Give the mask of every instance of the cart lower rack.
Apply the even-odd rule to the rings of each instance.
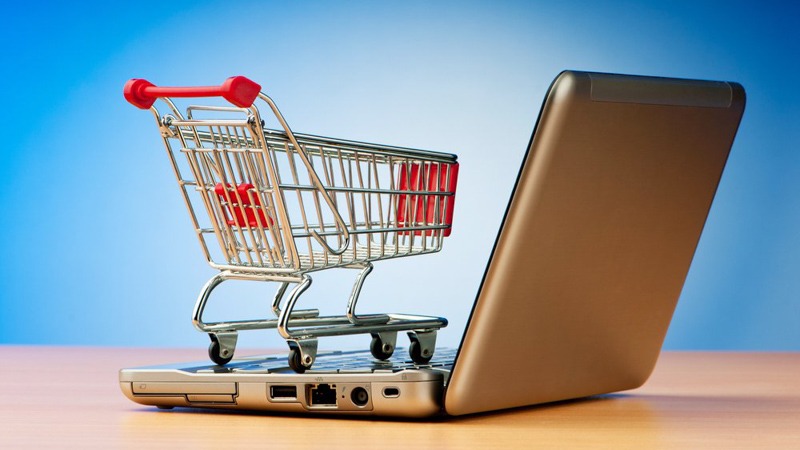
[[[363,281],[373,269],[373,261],[438,252],[451,231],[458,171],[456,155],[293,133],[273,101],[252,81],[239,75],[213,87],[158,87],[142,79],[131,79],[124,87],[124,96],[132,105],[152,111],[208,264],[220,271],[203,286],[193,312],[194,327],[210,336],[209,357],[222,366],[233,358],[239,330],[275,328],[290,346],[289,365],[299,373],[313,366],[319,337],[370,333],[372,356],[387,360],[395,349],[398,331],[406,331],[410,339],[409,356],[418,364],[426,364],[433,355],[437,330],[447,325],[445,318],[406,314],[355,314]],[[274,282],[278,287],[270,305],[274,318],[220,322],[203,322],[203,313],[214,289],[226,280]],[[337,268],[358,270],[343,315],[321,316],[318,309],[296,309],[297,301],[312,283],[311,272]],[[173,98],[221,97],[234,106],[218,104],[178,108]],[[268,129],[255,103],[257,99],[268,106],[280,129]],[[170,111],[163,115],[152,105],[160,98]]]

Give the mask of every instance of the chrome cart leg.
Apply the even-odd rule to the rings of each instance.
[[[281,311],[280,304],[282,300],[289,283],[287,282],[281,282],[273,298],[272,305],[272,312],[276,317],[280,317]],[[303,310],[296,310],[292,311],[291,316],[292,319],[305,319],[319,317],[320,313],[319,309],[305,309]]]
[[[425,331],[408,331],[408,335],[410,340],[409,355],[414,363],[419,364],[427,364],[433,356],[435,347],[437,331],[435,330],[429,330]]]
[[[373,269],[373,265],[367,262],[362,265],[346,266],[350,268],[362,269],[357,277],[347,304],[346,317],[351,324],[358,326],[366,325],[385,324],[390,320],[388,314],[378,314],[356,315],[355,310],[364,281]]]
[[[277,330],[282,337],[287,340],[296,340],[299,338],[293,335],[288,328],[289,321],[297,301],[302,294],[304,292],[309,288],[312,282],[311,277],[306,274],[303,274],[300,282],[291,290],[286,306],[283,310],[279,310],[279,314],[277,326]]]
[[[272,311],[276,317],[280,317],[280,303],[289,284],[285,282],[281,282],[273,298],[272,305]]]
[[[277,328],[280,317],[276,319],[242,320],[234,321],[204,322],[202,317],[213,290],[223,282],[231,279],[262,281],[278,281],[280,285],[273,299],[273,313],[277,307],[278,313],[283,315],[279,308],[280,303],[289,283],[299,283],[298,287],[293,290],[290,299],[296,301],[296,297],[308,286],[303,284],[304,278],[285,277],[279,280],[265,276],[222,271],[211,278],[203,287],[199,295],[193,311],[192,321],[195,328],[200,331],[208,334],[211,340],[208,351],[210,359],[216,364],[223,365],[229,362],[233,358],[238,336],[238,331]],[[299,310],[284,317],[288,324],[288,319],[307,319],[319,316],[319,310]]]
[[[317,351],[317,339],[305,336],[294,336],[288,328],[289,318],[293,316],[293,311],[297,301],[302,293],[310,287],[312,280],[310,276],[304,274],[300,283],[291,291],[285,308],[280,311],[277,328],[279,333],[287,342],[290,348],[289,359],[289,365],[296,373],[302,373],[313,365]]]
[[[215,330],[208,333],[211,342],[208,349],[209,358],[216,364],[221,365],[227,364],[233,357],[238,338],[238,334],[236,330]],[[202,317],[212,291],[220,284],[228,279],[227,275],[223,271],[210,279],[203,287],[194,308],[192,321],[196,329],[202,332],[208,332],[210,327],[207,323],[203,322]]]
[[[317,339],[312,338],[310,339],[297,339],[287,340],[290,349],[288,361],[291,368],[298,373],[303,373],[312,366],[316,357],[318,345]]]
[[[238,331],[224,331],[222,332],[208,333],[212,343],[209,346],[208,353],[211,360],[218,365],[226,365],[233,357],[238,337]]]
[[[373,270],[373,266],[371,263],[367,262],[363,267],[356,279],[347,306],[347,311],[346,313],[349,321],[354,324],[360,324],[359,318],[355,314],[355,308],[364,282],[366,278],[371,272]]]
[[[202,288],[195,305],[192,318],[193,324],[198,331],[205,332],[207,331],[207,324],[201,320],[212,291],[220,284],[228,278],[224,272],[220,272],[211,278],[209,280]]]
[[[371,353],[376,359],[383,360],[389,359],[392,355],[396,346],[397,332],[371,332],[372,340],[370,346]]]

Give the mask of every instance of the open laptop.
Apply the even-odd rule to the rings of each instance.
[[[720,179],[744,109],[746,93],[738,83],[659,78],[567,71],[557,77],[547,93],[458,351],[438,349],[428,365],[420,366],[405,360],[399,349],[388,362],[374,360],[368,351],[320,353],[312,369],[300,375],[289,369],[284,355],[236,359],[223,367],[204,362],[120,370],[120,389],[134,402],[166,408],[178,406],[288,412],[423,417],[442,413],[458,415],[531,405],[632,389],[644,383],[654,367]]]

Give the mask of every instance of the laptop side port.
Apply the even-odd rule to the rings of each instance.
[[[364,387],[358,386],[351,390],[351,400],[354,405],[358,407],[363,407],[368,405],[369,401],[369,393]]]
[[[270,387],[270,399],[297,399],[297,387],[292,385],[274,385]]]
[[[332,385],[324,383],[315,384],[306,384],[306,399],[307,397],[309,407],[337,407],[337,397],[336,384]]]
[[[399,397],[400,393],[400,392],[399,388],[395,387],[388,387],[384,388],[382,393],[385,398],[395,398]]]

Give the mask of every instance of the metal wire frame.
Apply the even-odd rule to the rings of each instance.
[[[444,318],[403,314],[355,315],[355,309],[363,281],[372,269],[371,261],[439,251],[449,224],[447,220],[454,189],[451,184],[456,155],[350,141],[293,133],[272,100],[262,93],[258,96],[269,105],[284,131],[265,129],[257,107],[248,108],[189,106],[185,117],[170,99],[162,97],[173,113],[163,117],[152,107],[196,232],[209,265],[220,270],[202,289],[192,316],[196,328],[209,334],[218,351],[233,356],[237,330],[275,328],[299,354],[302,366],[310,367],[315,357],[317,337],[369,332],[391,350],[398,330],[410,330],[409,335],[425,354],[432,354],[436,330],[448,324]],[[271,307],[276,319],[206,323],[201,318],[212,290],[228,278],[279,282]],[[296,301],[312,282],[307,272],[337,267],[360,269],[344,316],[319,317],[319,310],[295,310]],[[210,113],[239,116],[233,119],[195,119],[194,114]],[[221,258],[214,258],[208,242],[217,241]],[[198,212],[204,208],[209,226],[201,226]],[[295,284],[283,309],[282,303],[288,284]]]
[[[184,195],[207,259],[217,269],[260,273],[295,274],[377,260],[440,251],[444,231],[450,225],[444,222],[449,203],[445,199],[454,194],[441,188],[449,186],[450,168],[456,158],[451,155],[304,135],[263,129],[257,111],[226,107],[190,107],[184,120],[178,112],[158,119],[179,181],[184,190],[192,189],[200,196],[193,201],[188,192]],[[245,114],[244,118],[233,120],[196,120],[191,117],[197,110]],[[214,259],[208,245],[210,235],[215,237],[223,257]],[[206,209],[211,226],[201,227],[197,219],[197,208]],[[253,217],[256,223],[242,224],[231,220],[232,214]],[[410,180],[410,170],[400,170],[413,165],[421,167],[418,180]],[[176,160],[181,155],[188,164],[188,173],[180,173]],[[431,173],[445,175],[444,184],[432,180]],[[221,185],[231,187],[218,196],[214,191]],[[253,185],[244,192],[233,188],[243,184]],[[403,171],[406,177],[404,190],[399,188]],[[433,211],[427,217],[422,211]],[[418,189],[407,189],[416,184]]]

